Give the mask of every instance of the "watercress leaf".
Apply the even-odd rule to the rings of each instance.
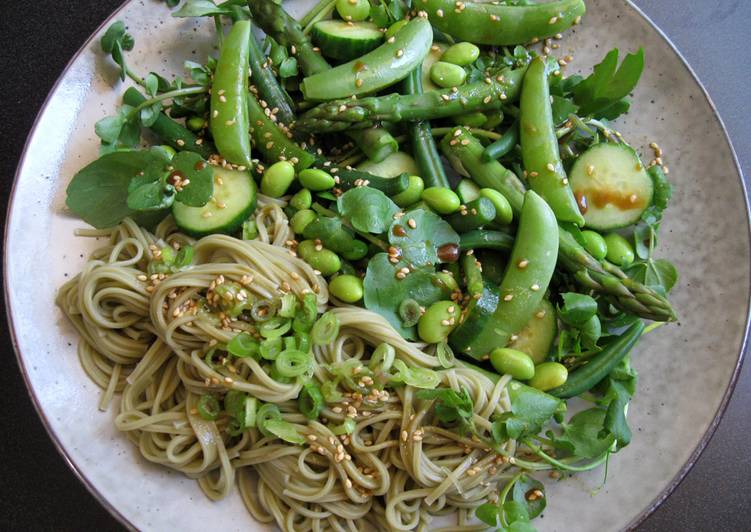
[[[603,425],[604,431],[599,435],[610,434],[615,437],[619,449],[626,446],[630,443],[632,434],[626,419],[625,409],[631,398],[631,394],[624,383],[618,381],[613,379],[609,379],[609,385],[606,395],[609,399]]]
[[[515,483],[512,489],[512,500],[521,507],[526,515],[526,520],[534,519],[542,513],[546,506],[545,488],[541,482],[527,475],[522,475]],[[509,519],[509,521],[521,520],[517,517],[514,519]]]
[[[132,178],[146,167],[152,156],[146,151],[117,151],[105,155],[94,161],[79,171],[73,178],[67,188],[66,204],[70,210],[91,225],[100,229],[115,226],[124,218],[133,214],[133,210],[127,206],[128,186]]]
[[[510,439],[519,439],[525,436],[538,434],[543,426],[555,413],[561,404],[561,400],[543,392],[512,380],[508,387],[511,404],[511,412],[504,413],[495,420],[492,427],[493,438],[498,444]]]
[[[151,127],[155,123],[159,116],[162,108],[161,102],[157,102],[150,106],[145,107],[140,110],[140,118],[141,124],[145,127]]]
[[[436,400],[433,407],[436,417],[440,423],[448,426],[459,425],[460,427],[467,428],[471,427],[473,414],[473,401],[466,389],[462,388],[461,393],[449,388],[438,388],[430,390],[419,390],[416,395],[418,399],[425,400]]]
[[[438,256],[438,249],[447,244],[459,244],[459,237],[455,230],[444,220],[439,216],[431,212],[417,209],[408,212],[405,216],[398,220],[393,221],[388,232],[389,242],[400,251],[400,256],[404,261],[417,265],[433,264],[442,262]],[[415,224],[410,224],[408,220],[413,220]]]
[[[174,168],[173,175],[179,175],[183,179],[187,179],[191,182],[177,193],[176,200],[189,206],[198,207],[204,206],[211,198],[213,194],[213,172],[212,167],[205,162],[200,155],[193,152],[185,151],[181,151],[174,156],[170,164]]]
[[[638,258],[646,260],[649,256],[650,252],[650,243],[654,237],[654,229],[649,223],[641,222],[635,226],[634,231],[635,252]]]
[[[563,306],[559,306],[558,310],[558,314],[562,321],[572,326],[577,327],[584,325],[589,320],[596,315],[598,309],[596,301],[590,296],[572,292],[560,294],[563,300]]]
[[[409,265],[403,262],[392,264],[386,253],[379,253],[369,261],[364,282],[364,301],[366,308],[379,314],[383,317],[406,339],[415,339],[415,327],[404,328],[398,312],[399,306],[406,297],[410,297],[423,306],[427,306],[443,298],[443,291],[432,282],[434,271],[432,267],[417,268],[403,279],[397,279],[396,274],[398,270]]]
[[[122,43],[123,38],[127,33],[125,24],[121,21],[116,21],[108,27],[100,42],[102,49],[105,53],[111,53],[117,43]]]
[[[134,211],[140,211],[159,210],[167,208],[171,206],[175,199],[174,189],[171,185],[167,185],[161,181],[156,181],[144,184],[129,191],[127,198],[127,206]]]
[[[497,504],[486,503],[477,507],[475,514],[478,519],[492,527],[501,527],[501,520],[502,510]]]
[[[123,105],[119,112],[124,116],[123,123],[117,142],[122,146],[131,147],[135,147],[140,143],[141,135],[141,126],[139,121],[132,113],[134,107]]]
[[[510,523],[519,522],[529,522],[530,516],[525,504],[515,500],[508,500],[503,505],[503,511],[506,518],[506,522]],[[516,488],[516,482],[514,486]]]
[[[560,436],[553,435],[553,441],[555,446],[570,453],[572,456],[583,459],[595,459],[610,449],[615,441],[615,436],[609,433],[601,437],[602,429],[604,425],[606,410],[596,407],[575,414],[568,422],[561,425],[563,432]]]
[[[515,521],[511,523],[507,527],[503,528],[503,532],[537,532],[537,529],[527,521]]]
[[[190,78],[198,84],[203,86],[207,86],[210,84],[210,80],[211,72],[207,68],[200,64],[195,62],[187,61],[183,64],[185,68],[189,74]]]
[[[95,129],[95,134],[100,138],[103,143],[110,144],[117,142],[124,124],[124,119],[122,114],[118,113],[117,115],[105,117],[96,122],[94,129]]]
[[[645,284],[650,287],[660,287],[668,294],[678,280],[678,272],[676,268],[671,262],[666,259],[648,260],[645,275]]]
[[[357,187],[347,191],[338,198],[337,203],[339,213],[351,223],[354,228],[360,231],[380,234],[386,231],[391,223],[395,214],[400,211],[398,206],[380,190],[368,187]]]
[[[149,95],[153,97],[157,94],[158,89],[159,85],[159,81],[157,77],[153,73],[149,73],[143,80],[144,87]]]
[[[555,125],[558,126],[562,124],[568,120],[569,115],[577,113],[579,107],[568,98],[554,95],[552,97],[552,104],[553,120]]]
[[[306,226],[303,232],[304,237],[311,240],[320,239],[326,247],[338,253],[345,253],[351,249],[354,238],[352,231],[344,225],[340,219],[335,217],[327,217],[321,216]]]
[[[177,18],[210,16],[231,14],[231,11],[225,7],[218,6],[209,0],[187,0],[182,7],[173,13],[172,16]]]
[[[579,327],[580,335],[580,340],[585,349],[593,350],[597,348],[597,343],[602,334],[602,330],[601,323],[597,315],[594,315],[581,326]]]

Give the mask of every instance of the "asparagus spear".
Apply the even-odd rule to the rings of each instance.
[[[391,122],[427,120],[447,117],[477,111],[483,111],[495,109],[518,98],[523,77],[526,71],[525,67],[517,69],[505,69],[494,76],[481,81],[454,88],[407,95],[391,94],[386,96],[339,100],[322,104],[305,113],[294,125],[295,129],[306,132],[334,132],[372,127],[376,123],[384,121]]]
[[[673,309],[667,299],[644,285],[629,278],[620,268],[606,261],[598,261],[587,252],[565,228],[561,227],[559,233],[558,266],[571,274],[579,285],[586,289],[598,292],[609,297],[614,305],[621,309],[644,318],[660,321],[674,321],[676,317]],[[462,128],[457,128],[441,144],[444,153],[456,168],[482,185],[495,188],[505,195],[517,216],[520,208],[524,185],[514,174],[495,161],[488,163],[482,160],[483,149],[479,141]],[[510,250],[511,240],[489,231],[474,231],[462,236],[463,248],[472,243],[476,248],[487,247],[493,249],[502,249],[507,244]]]
[[[305,75],[309,76],[332,68],[319,53],[315,51],[313,45],[304,33],[300,24],[283,9],[281,2],[276,3],[272,0],[248,0],[248,6],[254,21],[268,34],[281,44],[290,48],[291,52],[297,59]]]

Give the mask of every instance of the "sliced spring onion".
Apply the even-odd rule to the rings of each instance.
[[[275,360],[279,354],[283,349],[283,343],[282,338],[278,337],[264,340],[260,345],[259,352],[262,358],[268,360]]]
[[[250,219],[243,222],[242,227],[242,240],[254,240],[258,235],[258,228],[256,223],[254,219]]]
[[[267,421],[265,424],[266,431],[287,442],[295,444],[301,444],[305,443],[305,439],[299,433],[291,423],[280,419],[273,419]]]
[[[269,299],[261,299],[254,303],[251,309],[251,316],[254,321],[259,322],[264,322],[269,320],[276,315],[278,303],[276,301]]]
[[[168,266],[172,266],[175,262],[175,250],[170,246],[166,246],[161,248],[160,261],[164,264]]]
[[[340,324],[339,320],[335,314],[331,312],[326,312],[314,323],[311,333],[311,337],[313,344],[321,346],[323,345],[327,345],[334,341],[339,333]]]
[[[318,385],[313,382],[309,382],[304,384],[298,398],[298,409],[309,419],[314,420],[318,418],[325,405],[323,395]]]
[[[261,433],[265,436],[271,436],[272,434],[266,427],[268,422],[276,420],[282,420],[281,414],[277,406],[271,403],[265,403],[256,411],[256,424]]]
[[[304,332],[295,332],[294,336],[296,343],[296,348],[301,351],[305,352],[309,352],[311,347],[311,342],[310,335]]]
[[[224,397],[224,410],[232,417],[237,419],[239,418],[243,418],[247,394],[238,390],[229,390]]]
[[[281,299],[280,309],[277,314],[282,317],[287,318],[294,318],[299,304],[298,298],[294,294],[290,292],[285,294]]]
[[[252,357],[256,357],[259,355],[260,343],[253,337],[246,333],[240,333],[233,338],[227,345],[227,351],[232,355],[239,358]]]
[[[356,426],[356,422],[351,418],[346,418],[342,424],[335,426],[331,427],[331,431],[337,436],[345,434],[352,434],[355,430]]]
[[[297,344],[295,338],[291,336],[288,336],[283,338],[284,351],[285,350],[292,350],[296,349]]]
[[[394,347],[386,343],[381,343],[373,352],[368,365],[371,370],[376,371],[388,372],[394,363],[396,353]]]
[[[313,358],[310,354],[294,349],[290,349],[280,352],[275,360],[275,368],[280,375],[286,377],[298,377],[313,369]]]
[[[410,368],[401,360],[396,359],[394,363],[394,367],[398,372],[391,377],[391,382],[402,383],[418,388],[430,389],[434,388],[440,384],[440,377],[435,371],[425,368]]]
[[[404,327],[411,327],[417,324],[421,316],[421,308],[419,303],[415,300],[411,298],[407,298],[399,305],[398,312]]]
[[[445,368],[452,368],[455,364],[455,356],[453,351],[446,341],[436,344],[436,355],[441,366]]]
[[[332,403],[341,401],[343,399],[343,395],[341,393],[337,388],[337,383],[333,381],[327,381],[322,384],[321,388],[321,392],[324,398],[327,403]]]
[[[244,412],[243,427],[248,428],[256,426],[256,419],[258,404],[258,400],[254,397],[247,396],[246,398]]]
[[[220,412],[220,405],[218,400],[212,395],[202,395],[197,404],[198,414],[205,420],[212,421],[217,419]]]
[[[173,268],[180,269],[189,266],[192,262],[194,254],[194,248],[189,245],[183,245],[178,251],[174,259]]]
[[[290,319],[280,317],[279,315],[264,322],[259,325],[259,333],[265,338],[275,338],[280,337],[287,333],[291,328],[292,324]]]
[[[318,313],[317,306],[317,300],[316,295],[312,293],[307,293],[303,299],[302,306],[297,310],[293,324],[293,329],[297,332],[309,332],[315,322]]]

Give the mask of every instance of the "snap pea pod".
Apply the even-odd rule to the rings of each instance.
[[[475,111],[494,110],[517,99],[519,95],[526,67],[514,69],[504,69],[488,78],[490,83],[482,81],[466,84],[456,89],[432,90],[419,95],[407,95],[393,94],[355,99],[343,99],[318,105],[301,116],[295,124],[295,129],[306,132],[337,132],[353,129],[369,128],[380,122],[392,122],[429,120],[465,114]]]
[[[182,125],[169,117],[164,113],[159,113],[159,115],[149,129],[155,133],[161,140],[173,148],[178,151],[185,150],[197,153],[204,158],[208,158],[215,150],[210,142],[197,136]],[[125,92],[123,96],[123,103],[132,107],[136,107],[147,100],[135,87],[130,87]]]
[[[326,71],[303,78],[301,89],[306,99],[321,101],[366,94],[381,90],[402,80],[414,69],[420,65],[430,49],[432,42],[432,30],[427,18],[418,17],[413,19],[392,37],[376,49],[359,58]]]
[[[362,186],[363,181],[369,187],[378,189],[388,196],[395,196],[405,191],[409,186],[409,177],[407,173],[403,173],[393,178],[389,178],[373,175],[369,173],[357,170],[320,165],[320,168],[332,174],[338,179],[338,183],[337,187],[344,191],[357,186]]]
[[[281,123],[289,125],[294,121],[295,117],[289,97],[285,93],[276,78],[259,45],[254,36],[250,36],[249,55],[251,76],[251,80],[258,90],[260,98],[267,102],[270,109],[277,109],[276,117]]]
[[[399,151],[399,144],[389,131],[382,127],[375,127],[366,129],[352,131],[347,134],[370,160],[376,162],[381,162],[389,156]]]
[[[496,214],[496,210],[493,204],[488,198],[480,197],[468,203],[462,208],[447,218],[448,223],[460,234],[477,229],[494,221]]]
[[[283,9],[281,2],[277,3],[272,0],[247,0],[251,15],[256,23],[268,34],[272,36],[279,44],[289,47],[292,53],[297,59],[304,74],[310,76],[331,69],[331,67],[319,53],[315,51],[313,45],[304,33],[300,24]]]
[[[420,171],[420,176],[423,180],[426,187],[449,187],[450,185],[438,152],[429,121],[425,120],[409,122],[408,131],[412,146],[413,155]],[[404,82],[404,90],[405,94],[419,95],[423,93],[422,84],[422,68],[418,67],[409,74]]]
[[[587,364],[569,374],[567,381],[562,385],[548,391],[550,395],[564,399],[577,396],[589,390],[607,376],[630,351],[640,338],[645,328],[644,322],[640,320],[633,324],[600,352],[590,359]]]
[[[509,153],[515,147],[519,140],[519,136],[518,121],[515,121],[503,135],[501,138],[487,146],[484,150],[482,157],[483,161],[488,162],[499,159]]]
[[[228,161],[240,165],[251,166],[251,145],[249,135],[248,96],[249,54],[251,31],[250,21],[238,21],[233,26],[223,43],[213,78],[211,99],[210,129],[219,153]]]
[[[459,246],[461,251],[466,251],[476,249],[487,249],[503,251],[509,251],[513,248],[514,238],[512,235],[500,231],[482,230],[473,230],[460,235],[460,239]]]
[[[463,2],[459,4],[454,0],[427,0],[419,4],[419,8],[427,11],[431,23],[441,31],[447,33],[460,40],[464,40],[479,44],[498,45],[524,44],[535,40],[553,36],[564,31],[578,22],[585,11],[584,0],[562,0],[521,6],[507,5],[500,5],[496,2]]]
[[[545,199],[551,207],[559,221],[572,222],[580,226],[584,225],[584,220],[568,181],[560,156],[553,118],[545,61],[539,56],[532,61],[525,76],[520,100],[520,141],[523,161],[530,187]]]
[[[484,148],[480,141],[464,128],[455,128],[441,142],[442,151],[457,172],[466,177],[470,178],[482,187],[496,190],[505,196],[516,215],[520,212],[524,200],[525,186],[514,173],[495,160],[486,162],[482,158]]]
[[[465,285],[468,293],[472,295],[478,294],[482,294],[484,286],[481,270],[476,257],[472,254],[464,254],[461,259],[461,263],[465,276]]]
[[[255,146],[263,155],[265,160],[271,163],[282,160],[290,161],[298,172],[313,165],[317,159],[314,155],[301,148],[283,132],[280,128],[265,112],[259,101],[251,90],[247,98],[247,105],[250,122],[250,131]]]

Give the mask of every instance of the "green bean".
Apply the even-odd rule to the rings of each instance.
[[[545,199],[552,209],[559,221],[574,223],[581,226],[585,223],[573,194],[560,158],[558,141],[555,133],[545,61],[539,57],[531,62],[524,79],[521,96],[520,142],[523,162],[527,177],[532,189]]]
[[[513,221],[513,210],[510,204],[504,195],[494,189],[486,188],[480,189],[480,196],[489,200],[490,200],[495,208],[495,221],[500,224],[507,225]]]
[[[338,255],[332,251],[326,248],[312,240],[304,240],[298,244],[297,251],[298,255],[315,269],[325,276],[331,275],[337,272],[341,267],[341,261]]]
[[[445,340],[450,333],[454,328],[460,316],[460,309],[458,305],[452,301],[439,301],[429,306],[425,313],[420,318],[418,324],[418,334],[421,340],[427,343],[437,343]]]
[[[487,116],[483,113],[478,111],[471,113],[465,114],[452,117],[454,123],[457,125],[465,126],[473,128],[478,128],[483,126],[488,120]]]
[[[484,286],[481,267],[476,257],[472,254],[466,253],[462,256],[461,263],[465,278],[465,284],[467,291],[470,295],[482,294]]]
[[[278,198],[284,195],[294,180],[295,174],[295,168],[289,161],[279,161],[266,169],[262,177],[260,187],[262,193],[271,197]]]
[[[441,57],[441,61],[450,63],[461,66],[467,66],[475,62],[479,58],[480,52],[480,48],[470,42],[460,42],[451,46],[445,51]]]
[[[590,230],[581,231],[584,241],[584,247],[596,260],[603,260],[607,256],[608,248],[606,241],[598,232]]]
[[[449,188],[443,187],[429,187],[424,190],[421,197],[432,209],[441,214],[450,214],[458,210],[461,204],[458,195]]]
[[[449,187],[449,182],[434,140],[429,120],[409,122],[408,130],[414,156],[424,182],[429,187]],[[411,72],[404,81],[404,90],[405,94],[418,95],[423,93],[422,87],[421,67]]]
[[[317,214],[312,209],[303,209],[295,213],[290,220],[290,226],[294,232],[299,235],[303,234],[306,227],[317,218]]]
[[[490,362],[499,374],[508,375],[517,380],[529,380],[533,378],[536,372],[534,363],[530,356],[523,352],[508,348],[497,348],[490,353]]]
[[[329,281],[329,292],[338,299],[346,303],[355,303],[361,300],[364,294],[363,281],[359,277],[352,275],[340,275]]]
[[[333,188],[335,184],[334,178],[328,173],[318,168],[308,168],[299,173],[298,178],[302,186],[310,190],[319,192]]]
[[[365,182],[369,187],[378,189],[388,196],[392,197],[399,194],[407,189],[409,185],[409,174],[403,173],[398,176],[391,178],[376,176],[367,172],[339,167],[321,165],[320,167],[338,178],[338,187],[345,191],[350,188],[360,186]]]
[[[407,189],[402,192],[391,197],[394,202],[401,207],[405,207],[413,204],[419,201],[424,189],[424,182],[422,178],[418,176],[409,176],[409,184]]]
[[[251,30],[250,21],[237,21],[223,42],[213,79],[210,106],[211,110],[210,127],[213,139],[219,152],[227,161],[248,167],[251,165],[251,146],[248,131],[250,127],[247,102],[248,96],[249,52]]]
[[[544,391],[548,391],[563,386],[568,378],[568,372],[565,366],[557,362],[543,362],[535,367],[534,375],[528,382],[529,386]]]
[[[519,143],[519,136],[518,121],[515,121],[504,134],[501,138],[487,146],[483,151],[482,158],[484,162],[489,162],[500,158],[508,154]]]
[[[484,197],[480,197],[459,208],[459,210],[447,218],[448,223],[459,233],[463,233],[477,229],[492,222],[496,216],[496,210],[492,201]]]
[[[204,158],[208,158],[215,151],[212,144],[207,140],[198,137],[185,127],[167,116],[165,113],[161,112],[149,129],[164,142],[177,151],[187,150],[197,153]],[[133,107],[137,107],[147,100],[135,87],[129,87],[123,95],[123,103]]]
[[[528,5],[502,4],[495,2],[470,2],[462,3],[462,9],[456,9],[456,0],[427,0],[419,4],[419,8],[427,12],[431,22],[437,29],[459,39],[479,44],[496,45],[506,45],[525,44],[536,39],[542,40],[562,32],[578,22],[585,11],[584,0],[559,0]]]
[[[644,322],[640,320],[633,324],[624,332],[609,344],[600,352],[590,359],[588,363],[582,367],[573,371],[565,383],[549,390],[550,394],[563,399],[577,396],[589,390],[605,378],[632,349],[641,336],[645,328]]]
[[[457,87],[463,84],[466,80],[467,72],[461,67],[454,64],[442,61],[438,61],[432,65],[430,72],[430,78],[438,87],[447,88]]]
[[[337,0],[336,9],[341,18],[346,21],[358,22],[366,20],[370,13],[370,3],[366,0]]]
[[[448,296],[449,295],[460,289],[455,277],[448,270],[436,272],[433,276],[433,284],[444,290]]]
[[[267,102],[270,109],[277,109],[276,117],[281,123],[289,125],[294,122],[295,118],[290,99],[277,80],[271,67],[270,62],[266,60],[254,36],[250,35],[249,55],[251,76],[251,80],[258,90],[260,98]]]
[[[370,128],[352,131],[348,132],[347,134],[370,160],[376,162],[381,162],[391,155],[399,151],[399,144],[389,131],[380,126]]]
[[[623,268],[628,266],[633,263],[635,256],[633,246],[624,237],[617,233],[611,233],[603,237],[607,247],[607,259],[611,262]]]
[[[510,251],[514,243],[514,237],[506,233],[498,231],[482,230],[474,230],[460,235],[460,250],[465,251],[476,249],[487,249],[503,251]]]
[[[307,188],[303,188],[296,193],[290,200],[289,204],[294,208],[298,210],[310,209],[312,202],[312,196],[311,192]]]

